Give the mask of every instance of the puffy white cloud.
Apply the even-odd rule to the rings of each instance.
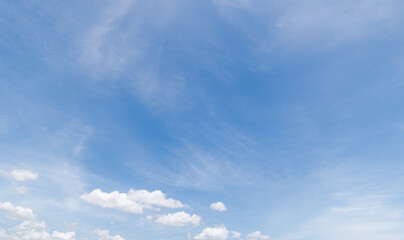
[[[186,207],[180,201],[172,199],[173,198],[166,198],[164,193],[159,190],[153,191],[154,192],[149,192],[146,190],[136,190],[130,189],[128,196],[135,201],[141,202],[143,204],[149,206],[153,205],[170,208],[179,208]]]
[[[249,233],[247,236],[247,240],[257,240],[261,239],[263,240],[271,238],[267,235],[263,235],[260,231],[254,231],[256,232]]]
[[[13,232],[8,233],[0,228],[0,239],[9,240],[76,240],[76,236],[75,232],[66,232],[66,233],[55,231],[51,236],[46,230],[47,227],[44,221],[39,222],[35,220],[30,221],[25,221],[16,227],[9,229]]]
[[[13,220],[22,220],[22,223],[13,228],[9,228],[10,232],[6,232],[5,230],[0,228],[0,239],[9,240],[75,240],[75,232],[69,232],[65,233],[56,231],[51,235],[46,231],[46,225],[44,221],[40,222],[36,220],[36,216],[31,209],[18,206],[14,206],[11,202],[0,202],[0,211],[4,211],[7,217]]]
[[[75,232],[68,232],[64,233],[62,232],[54,231],[52,235],[52,239],[57,240],[73,240],[77,239],[74,237],[76,236]]]
[[[15,233],[10,236],[18,237],[16,238],[18,239],[39,240],[52,240],[51,236],[50,235],[46,230],[46,226],[45,222],[29,221],[25,221],[13,229]]]
[[[15,206],[9,202],[3,202],[5,203],[0,202],[0,211],[1,211],[5,212],[6,216],[7,217],[13,220],[33,220],[35,217],[32,210],[28,208],[24,208],[20,206]]]
[[[216,227],[210,227],[204,228],[202,232],[194,237],[194,239],[201,240],[225,240],[228,238],[229,232],[225,226],[218,226]]]
[[[90,193],[86,193],[81,195],[81,199],[91,204],[97,205],[106,208],[110,208],[118,210],[123,212],[136,213],[143,213],[143,209],[153,209],[154,206],[160,207],[175,208],[181,208],[186,206],[179,201],[171,198],[166,198],[165,194],[159,190],[154,191],[150,192],[146,190],[136,190],[130,189],[128,193],[121,193],[117,191],[114,191],[110,193],[103,192],[99,189],[95,189]]]
[[[38,178],[38,174],[36,173],[34,173],[28,170],[19,170],[15,169],[17,170],[11,170],[13,171],[9,172],[0,171],[0,175],[3,175],[14,180],[19,181],[36,180]]]
[[[224,203],[220,202],[213,202],[215,203],[211,203],[210,208],[213,210],[223,212],[221,211],[226,211],[227,209]]]
[[[80,198],[85,201],[91,204],[97,205],[106,208],[112,208],[120,211],[134,213],[143,213],[143,206],[139,203],[130,199],[127,194],[116,191],[109,193],[102,192],[99,188],[89,193],[83,194]]]
[[[125,239],[118,235],[112,236],[109,235],[109,231],[107,230],[95,229],[97,230],[94,230],[93,234],[96,239],[97,240],[125,240]]]
[[[241,237],[241,233],[236,231],[231,231],[232,236],[230,236],[234,239],[237,239]]]
[[[161,216],[156,219],[155,222],[165,225],[170,226],[176,226],[181,227],[190,224],[197,226],[199,225],[202,218],[199,216],[194,214],[191,216],[190,214],[186,213],[183,211],[179,212],[178,212]]]

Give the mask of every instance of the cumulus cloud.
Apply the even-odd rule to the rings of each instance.
[[[224,203],[220,202],[213,202],[215,203],[211,203],[210,208],[213,210],[223,212],[221,211],[226,211],[227,209]]]
[[[44,221],[38,221],[33,213],[31,209],[15,206],[8,202],[4,203],[0,202],[0,211],[5,212],[7,217],[14,220],[19,220],[24,221],[14,228],[9,228],[9,233],[5,230],[0,228],[0,239],[9,240],[76,240],[76,232],[62,232],[54,231],[53,234],[49,234],[46,229],[47,227]]]
[[[219,226],[215,227],[208,227],[203,229],[201,233],[195,236],[194,239],[199,240],[225,240],[228,238],[229,234],[229,232],[225,226]]]
[[[41,240],[50,240],[52,239],[50,235],[46,230],[46,226],[45,222],[31,221],[25,221],[13,229],[15,233],[9,236],[13,236],[18,238],[17,239]]]
[[[118,210],[123,212],[136,213],[143,213],[143,209],[152,209],[156,206],[157,207],[176,208],[182,208],[186,206],[179,201],[171,198],[166,198],[165,194],[159,190],[154,191],[150,192],[146,190],[136,190],[130,189],[128,193],[121,193],[117,191],[114,191],[110,193],[103,192],[99,189],[95,189],[90,193],[86,193],[81,195],[81,199],[91,204],[97,205],[106,208],[110,208]]]
[[[56,231],[51,235],[46,231],[46,225],[44,221],[40,222],[33,220],[35,221],[25,221],[16,227],[11,229],[14,233],[7,233],[3,230],[2,232],[0,229],[0,235],[1,239],[14,240],[18,240],[22,239],[27,240],[76,240],[75,232],[69,232],[65,233]]]
[[[249,233],[247,236],[247,240],[263,240],[271,238],[267,235],[263,235],[260,231],[254,231],[256,232]]]
[[[24,208],[20,206],[14,206],[12,203],[8,202],[3,202],[5,203],[0,202],[0,211],[6,212],[5,213],[7,218],[14,220],[31,220],[35,219],[35,215],[34,215],[32,210],[28,208]]]
[[[74,237],[76,236],[75,232],[68,232],[64,233],[62,232],[54,231],[54,233],[52,235],[52,239],[59,240],[73,240],[77,239]]]
[[[97,240],[125,240],[125,239],[118,235],[112,236],[109,235],[109,231],[107,230],[105,230],[97,229],[93,231],[93,234],[96,239]]]
[[[163,225],[172,226],[176,226],[181,227],[190,224],[197,227],[202,219],[200,216],[194,214],[191,216],[190,214],[186,213],[184,211],[178,212],[161,216],[154,221]]]
[[[18,181],[36,180],[38,178],[38,174],[36,173],[34,173],[28,170],[20,170],[16,169],[9,172],[0,171],[0,174],[5,176],[11,179]]]
[[[241,233],[236,231],[231,231],[232,236],[230,236],[234,239],[239,239],[241,237]]]

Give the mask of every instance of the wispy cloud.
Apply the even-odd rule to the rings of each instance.
[[[397,240],[402,238],[404,222],[403,213],[403,209],[392,207],[386,196],[363,196],[359,198],[350,199],[342,205],[329,208],[319,215],[301,224],[296,232],[280,239],[325,239],[330,240],[345,239],[349,240],[352,239],[364,238],[372,240],[380,239]]]
[[[122,71],[126,64],[127,52],[120,48],[110,41],[113,37],[114,31],[119,26],[120,22],[130,10],[135,1],[129,0],[121,0],[112,2],[106,5],[104,9],[105,12],[99,17],[99,21],[84,35],[80,42],[81,48],[81,62],[91,71],[97,75],[100,73],[111,75],[110,76],[115,74],[107,74],[110,72],[114,73],[117,72]]]
[[[285,11],[284,15],[279,18],[276,23],[277,31],[279,33],[281,42],[285,41],[296,46],[303,46],[320,44],[324,47],[327,47],[354,42],[366,37],[370,34],[376,34],[380,31],[390,31],[396,17],[398,13],[396,7],[401,4],[394,0],[384,1],[364,0],[353,2],[349,1],[327,2],[314,0],[310,1],[296,3]]]

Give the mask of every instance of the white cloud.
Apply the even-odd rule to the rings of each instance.
[[[34,173],[28,170],[14,170],[9,173],[12,178],[18,181],[35,180],[37,179],[38,175],[37,173]]]
[[[75,232],[68,232],[64,233],[62,232],[54,231],[52,235],[52,239],[59,240],[73,240],[77,239],[74,237],[76,236]]]
[[[179,201],[171,198],[166,198],[165,194],[159,190],[154,191],[150,192],[146,190],[136,190],[130,189],[128,193],[121,193],[117,191],[114,191],[110,193],[102,192],[99,188],[88,193],[81,195],[81,199],[91,204],[97,205],[106,208],[110,208],[118,210],[123,212],[136,213],[143,213],[143,209],[153,209],[155,205],[156,207],[178,208],[182,208],[186,206]]]
[[[24,208],[19,206],[15,206],[9,202],[3,202],[5,203],[0,202],[0,211],[1,211],[5,212],[7,217],[13,220],[31,220],[35,219],[35,215],[34,215],[32,210],[28,208]]]
[[[214,202],[216,203],[212,203],[210,206],[211,209],[213,210],[223,212],[221,211],[226,211],[227,209],[224,203],[220,202]]]
[[[47,227],[44,221],[40,222],[34,220],[32,221],[24,221],[19,225],[11,229],[13,233],[7,233],[3,230],[2,232],[0,228],[0,235],[1,239],[14,240],[76,240],[75,232],[66,232],[66,233],[55,231],[51,236],[46,230]]]
[[[81,199],[91,204],[97,205],[106,208],[112,208],[123,212],[138,213],[143,213],[143,206],[139,203],[135,201],[129,199],[128,194],[122,193],[117,192],[119,191],[114,191],[110,193],[106,193],[101,191],[100,189],[96,189],[90,193],[81,195]]]
[[[210,227],[204,228],[202,232],[194,237],[194,239],[201,240],[225,240],[228,238],[229,232],[225,226],[219,226],[217,227]]]
[[[263,235],[260,231],[254,231],[256,232],[249,233],[247,236],[247,240],[261,240],[259,239],[263,240],[271,238],[267,235]]]
[[[18,181],[36,180],[38,176],[38,174],[36,173],[34,173],[28,170],[21,170],[15,169],[17,170],[12,170],[12,171],[8,173],[3,171],[0,171],[0,174],[5,176],[11,179]]]
[[[10,236],[14,236],[19,238],[17,239],[41,240],[51,240],[51,236],[50,235],[46,230],[46,226],[45,222],[29,221],[25,221],[13,229],[15,233]]]
[[[35,216],[30,209],[21,207],[16,207],[12,204],[8,202],[4,203],[0,203],[0,210],[6,212],[6,216],[12,219],[17,220],[23,220],[20,224],[7,230],[0,228],[0,239],[3,240],[76,240],[76,233],[72,231],[70,232],[64,232],[54,231],[51,235],[47,230],[47,224],[43,221],[38,221]],[[108,230],[96,229],[93,233],[94,240],[126,240],[119,235],[111,236]],[[88,239],[86,238],[79,238],[82,239]],[[77,225],[76,223],[71,225]]]
[[[107,230],[96,229],[93,233],[94,237],[96,237],[96,240],[125,240],[125,239],[118,235],[112,236],[109,235],[109,231]]]
[[[161,216],[154,221],[163,225],[172,226],[176,226],[181,227],[190,224],[197,227],[202,219],[200,216],[194,214],[191,216],[190,214],[186,213],[184,211],[178,212]]]
[[[230,236],[234,239],[239,239],[241,237],[241,233],[236,231],[231,231],[232,236]]]

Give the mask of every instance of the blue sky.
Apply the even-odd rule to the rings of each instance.
[[[122,0],[106,1],[14,1],[2,0],[0,7],[0,239],[9,240],[137,240],[225,240],[229,239],[250,240],[400,240],[404,239],[404,97],[404,31],[404,2],[396,0],[261,1],[237,0],[190,1],[181,0],[163,1]]]

